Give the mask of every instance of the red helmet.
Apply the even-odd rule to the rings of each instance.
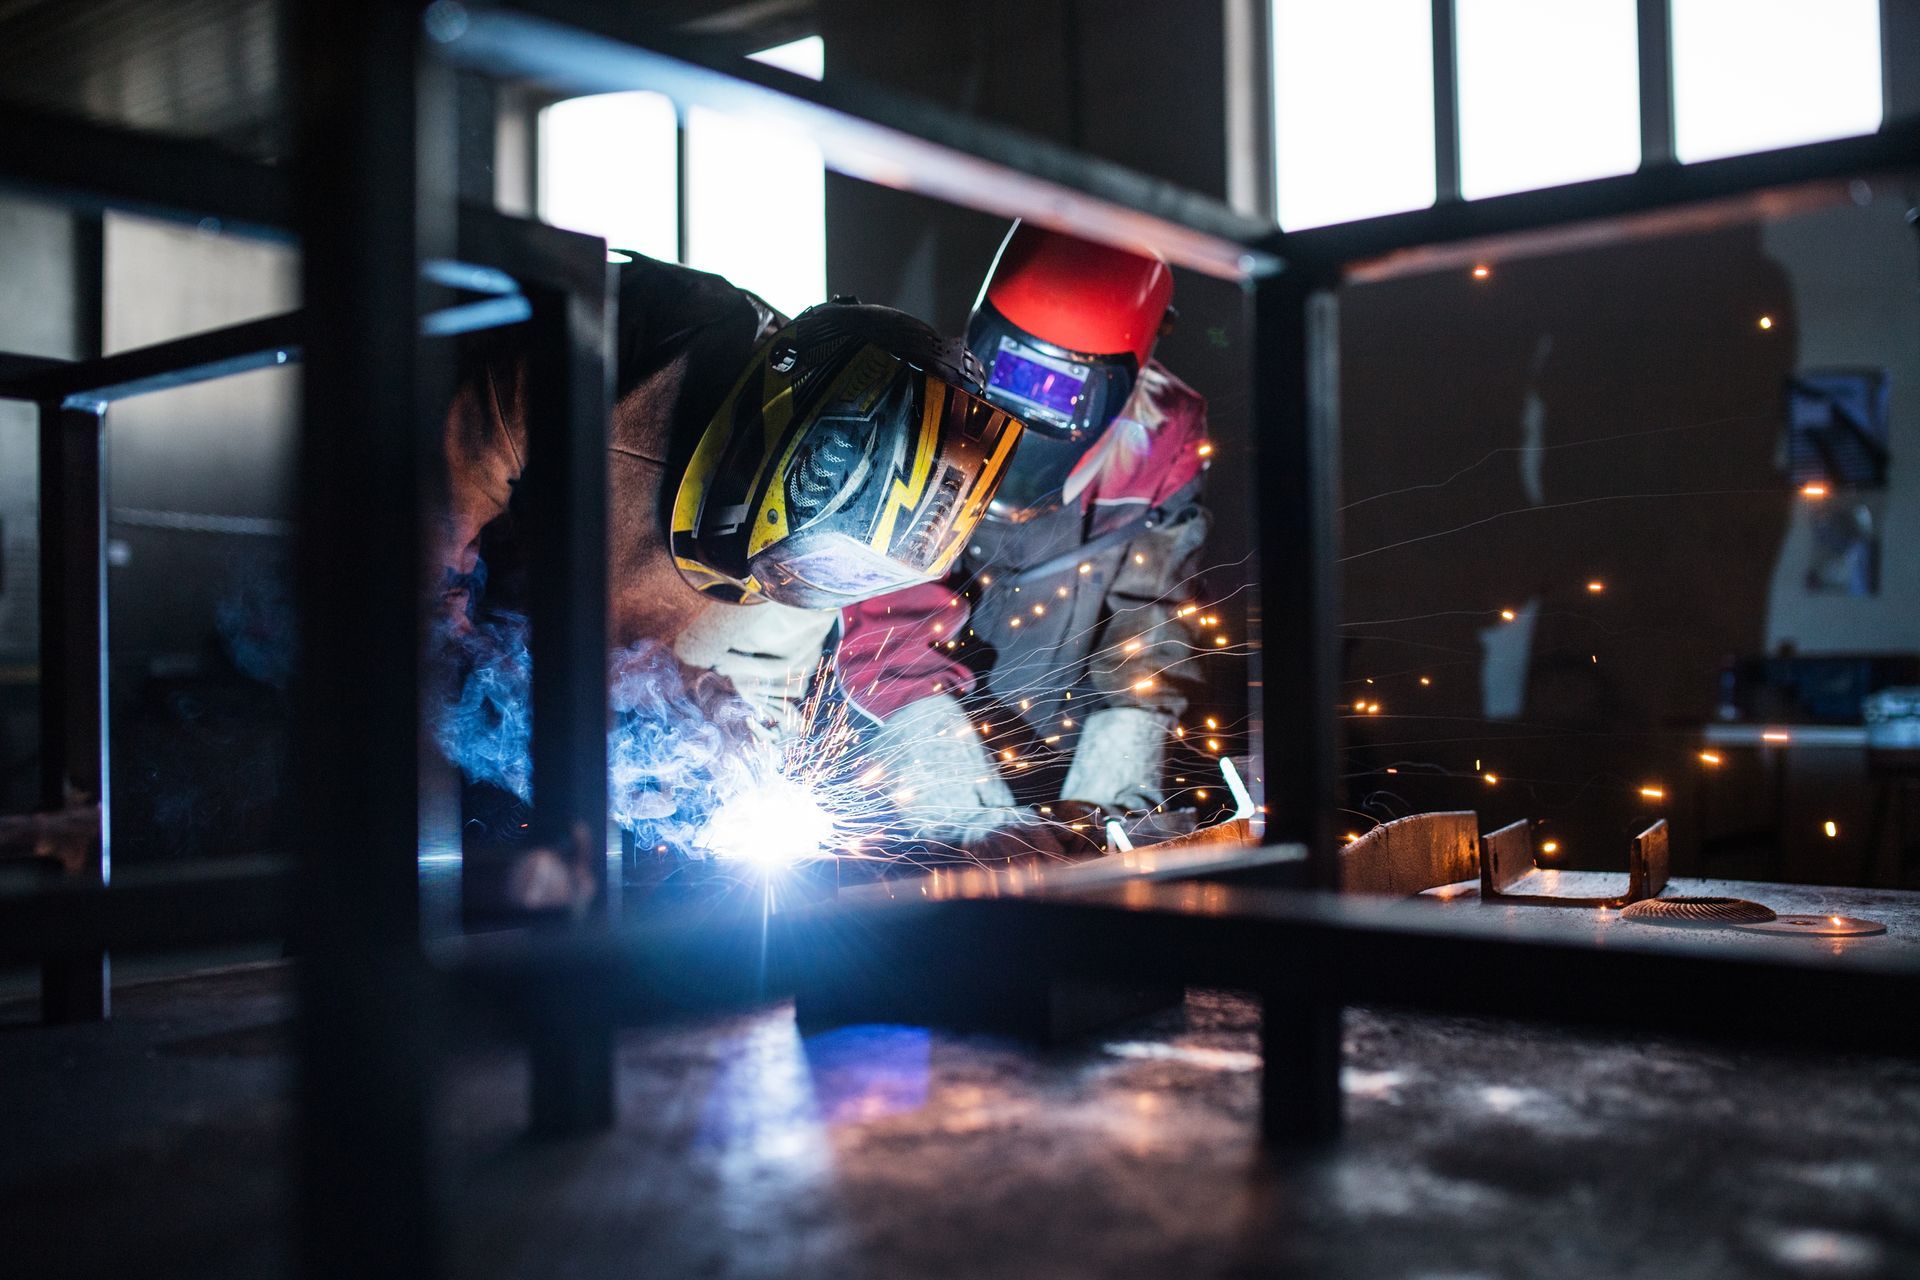
[[[967,346],[988,370],[985,397],[1029,425],[990,511],[1004,518],[1022,518],[1047,506],[1073,468],[1125,403],[1165,321],[1174,289],[1170,268],[1160,260],[1016,222],[1002,245],[969,320]]]

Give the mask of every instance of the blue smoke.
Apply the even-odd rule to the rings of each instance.
[[[441,752],[470,782],[491,784],[530,802],[531,796],[531,660],[526,617],[506,611],[488,611],[478,618],[442,624],[434,640],[439,672],[448,684],[436,707],[432,729]]]
[[[648,640],[612,654],[610,665],[609,791],[612,817],[641,844],[694,853],[696,838],[722,799],[761,776],[768,750],[755,732],[753,712],[724,679],[709,672],[688,672],[665,644]],[[436,638],[437,665],[446,681],[432,724],[437,745],[470,782],[487,782],[531,802],[531,741],[529,625],[523,615],[484,609],[473,620],[444,624]]]

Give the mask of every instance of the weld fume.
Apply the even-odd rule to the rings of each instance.
[[[690,679],[667,645],[647,639],[613,654],[610,665],[609,798],[612,817],[641,844],[694,853],[697,837],[722,799],[777,768],[773,750],[755,733],[753,712],[724,679],[706,672]],[[448,679],[433,726],[438,746],[471,782],[490,783],[531,802],[531,741],[529,624],[525,616],[483,609],[473,620],[443,625],[435,641],[439,664]]]

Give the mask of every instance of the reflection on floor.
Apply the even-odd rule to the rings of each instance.
[[[784,1004],[733,1018],[627,1035],[622,1045],[622,1123],[606,1137],[546,1146],[522,1141],[523,1076],[504,1049],[462,1054],[447,1086],[453,1274],[478,1276],[1057,1277],[1158,1276],[1893,1276],[1920,1273],[1920,1065],[1867,1058],[1808,1058],[1601,1039],[1459,1020],[1357,1012],[1348,1019],[1349,1136],[1336,1154],[1281,1166],[1263,1162],[1253,1144],[1255,1011],[1236,996],[1195,992],[1183,1011],[1072,1052],[1042,1054],[1004,1042],[875,1025],[800,1039]],[[285,970],[265,966],[124,990],[113,1025],[48,1032],[16,1025],[0,1036],[0,1230],[11,1275],[286,1275],[277,1235],[283,1216]]]

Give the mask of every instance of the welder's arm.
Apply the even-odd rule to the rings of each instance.
[[[1017,804],[961,704],[952,695],[938,694],[901,707],[879,725],[867,742],[870,761],[885,771],[882,782],[901,816],[894,832],[904,840],[987,861],[1091,856],[1101,850],[1094,837]]]
[[[728,679],[762,721],[784,733],[806,732],[803,711],[836,616],[833,611],[806,610],[769,602],[746,608],[713,608],[702,614],[674,640],[674,655],[689,666],[711,670]]]
[[[1148,809],[1162,802],[1161,777],[1166,741],[1199,682],[1197,609],[1190,595],[1210,524],[1209,513],[1192,504],[1168,523],[1141,533],[1128,544],[1104,604],[1106,623],[1090,666],[1091,681],[1100,695],[1099,709],[1088,713],[1061,796],[1119,809]]]

